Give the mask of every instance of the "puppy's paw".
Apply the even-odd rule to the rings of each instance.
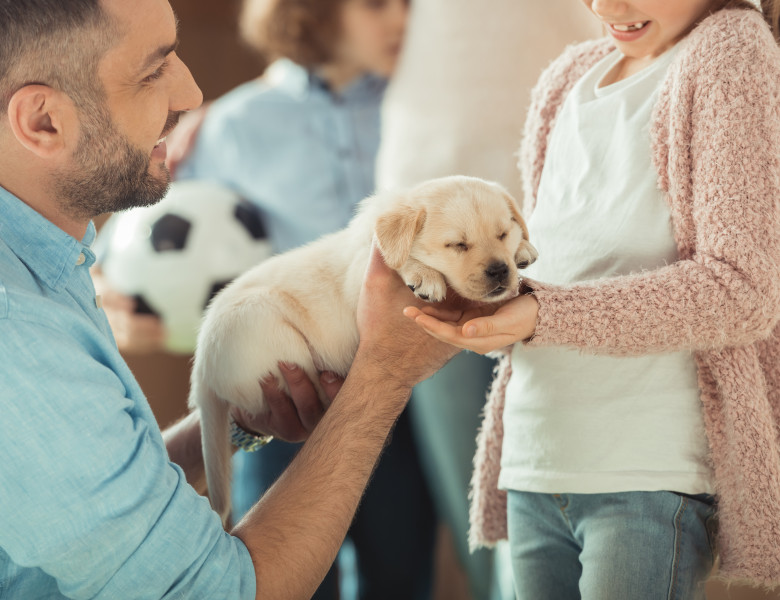
[[[401,272],[405,282],[415,295],[421,299],[430,302],[439,302],[445,299],[447,286],[443,275],[437,271],[418,263],[415,267]]]
[[[529,241],[523,241],[518,250],[515,256],[515,261],[518,268],[523,269],[535,262],[538,257],[538,253],[534,246]]]

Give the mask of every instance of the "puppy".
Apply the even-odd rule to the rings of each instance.
[[[463,298],[487,303],[515,297],[519,286],[518,270],[533,262],[538,254],[528,239],[528,232],[514,199],[499,185],[474,178],[458,176],[428,181],[404,192],[380,194],[363,200],[348,227],[296,249],[276,256],[249,270],[220,292],[210,303],[199,332],[191,381],[190,408],[200,408],[204,459],[211,504],[224,520],[228,517],[230,480],[229,404],[234,404],[254,414],[267,409],[259,382],[270,374],[285,385],[276,363],[283,361],[301,366],[316,386],[320,370],[328,370],[346,376],[358,345],[356,308],[373,237],[387,265],[397,271],[417,297],[434,303],[445,298],[448,285]]]

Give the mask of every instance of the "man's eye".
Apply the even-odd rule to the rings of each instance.
[[[143,83],[150,83],[159,79],[163,76],[168,66],[168,61],[166,60],[161,64],[159,68],[149,75],[143,79]]]

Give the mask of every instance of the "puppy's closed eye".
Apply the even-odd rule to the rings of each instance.
[[[451,248],[459,252],[464,252],[469,251],[470,247],[467,243],[463,242],[454,242],[446,244],[446,248]]]

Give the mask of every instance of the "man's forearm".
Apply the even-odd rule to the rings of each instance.
[[[163,436],[170,459],[182,468],[189,483],[202,495],[206,490],[206,483],[202,452],[199,412],[195,411],[187,415],[163,432]]]
[[[370,366],[356,360],[342,389],[303,448],[280,478],[231,533],[242,539],[250,551],[257,573],[257,598],[282,599],[310,598],[330,567],[347,532],[363,492],[376,464],[389,432],[409,398],[410,389],[389,385],[387,378]]]

